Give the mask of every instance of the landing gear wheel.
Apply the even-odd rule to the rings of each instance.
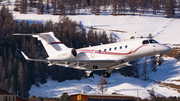
[[[156,60],[156,65],[159,66],[160,66],[162,62],[160,61],[162,60],[161,57],[157,57]]]
[[[157,61],[156,64],[158,66],[162,65],[161,64],[161,61]]]
[[[106,72],[102,75],[106,78],[109,78],[111,73]]]
[[[89,73],[86,73],[87,78],[88,77],[92,77],[93,76],[93,72]]]

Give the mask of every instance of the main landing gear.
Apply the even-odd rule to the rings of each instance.
[[[106,78],[109,78],[111,73],[106,72],[102,75]]]
[[[102,75],[106,78],[109,78],[111,74],[111,72],[112,72],[110,68],[109,69],[108,67],[107,72],[106,72]],[[84,71],[86,72],[86,76],[89,77],[93,77],[93,71]]]
[[[88,77],[92,77],[93,75],[93,71],[85,71],[86,73],[87,78]]]

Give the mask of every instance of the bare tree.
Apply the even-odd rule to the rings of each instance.
[[[104,77],[105,76],[101,75],[98,86],[96,86],[100,88],[98,89],[102,94],[106,91],[107,91],[106,87],[107,89],[106,83],[107,85],[107,82]]]
[[[146,81],[148,78],[148,74],[147,70],[148,66],[147,62],[147,58],[145,56],[144,61],[142,70],[142,74],[140,75],[142,75],[142,79]]]

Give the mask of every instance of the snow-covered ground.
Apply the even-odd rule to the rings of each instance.
[[[102,15],[98,15],[100,16],[92,15],[75,15],[73,16],[71,15],[67,16],[71,19],[76,21],[83,25],[86,29],[86,31],[88,31],[90,27],[97,28],[105,30],[108,34],[112,34],[111,33],[118,39],[124,40],[129,39],[133,36],[136,37],[142,37],[140,36],[146,37],[150,34],[152,34],[156,40],[162,43],[175,44],[180,44],[180,40],[179,42],[180,37],[179,32],[180,34],[180,28],[178,27],[180,24],[180,19],[170,18],[159,17],[151,16],[132,16],[130,15],[126,16],[122,16]],[[44,23],[48,20],[53,20],[51,21],[55,22],[59,21],[59,16],[55,15],[51,15],[45,14],[46,15],[30,14],[20,14],[17,12],[13,12],[14,19],[19,20],[36,21]],[[127,33],[124,33],[112,31],[111,30],[125,31]]]
[[[172,88],[168,87],[160,87],[159,84],[158,84],[153,81],[143,81],[143,80],[131,77],[126,77],[118,73],[113,73],[110,78],[106,78],[106,81],[108,81],[107,90],[106,94],[110,94],[113,92],[126,95],[137,96],[137,92],[139,97],[144,98],[149,98],[150,96],[149,91],[153,88],[156,94],[162,96],[168,97],[173,96],[180,96],[180,93],[177,92],[177,90],[172,90]],[[36,87],[35,85],[32,86],[30,92],[29,90],[30,96],[33,95],[45,97],[59,97],[61,96],[63,92],[67,92],[69,94],[74,94],[79,93],[83,90],[88,94],[97,94],[99,93],[98,88],[97,86],[99,82],[100,76],[99,76],[95,74],[94,77],[96,78],[90,78],[78,80],[67,80],[63,82],[59,82],[48,79],[48,82],[44,84],[40,84],[40,87]],[[149,71],[148,75],[151,80],[155,80],[167,83],[172,83],[176,85],[180,85],[180,82],[173,81],[176,80],[180,80],[180,72],[179,74],[180,68],[180,64],[176,59],[168,58],[164,58],[165,62],[160,66],[158,66],[158,68],[156,72]]]
[[[172,18],[168,18],[152,16],[133,16],[129,15],[125,16],[100,15],[99,16],[93,15],[68,15],[69,18],[78,22],[83,25],[86,29],[87,32],[90,27],[104,29],[108,34],[112,33],[117,38],[123,40],[129,39],[133,36],[138,37],[142,36],[146,37],[150,34],[152,34],[156,40],[162,43],[175,44],[180,44],[180,35],[178,35],[180,32],[179,24],[180,26],[180,19]],[[108,86],[107,94],[114,92],[128,95],[137,96],[137,91],[140,98],[149,98],[149,94],[148,90],[154,89],[158,96],[159,95],[166,96],[166,97],[173,96],[179,96],[180,94],[176,90],[172,90],[172,88],[163,87],[159,87],[159,85],[155,83],[151,82],[145,81],[131,77],[124,77],[118,73],[114,73],[106,80],[111,83]],[[30,95],[33,95],[45,97],[60,97],[63,92],[67,92],[70,94],[79,93],[83,90],[90,94],[94,94],[98,93],[97,85],[99,81],[100,76],[95,75],[95,78],[83,79],[79,81],[75,80],[61,82],[53,81],[49,79],[47,83],[42,85],[39,87],[32,86],[30,91]],[[166,82],[176,83],[175,84],[180,86],[180,82],[176,82],[172,81],[176,78],[177,80],[180,76],[178,71],[180,70],[178,62],[174,59],[168,58],[162,66],[158,67],[158,72],[150,72],[149,77],[151,79]],[[13,12],[14,19],[19,20],[36,21],[44,23],[48,20],[52,20],[54,23],[59,21],[59,16],[55,15],[51,15],[45,14],[46,15],[30,14],[20,14],[17,12]],[[126,33],[116,32],[110,30],[126,31]]]
[[[133,15],[119,16],[115,16],[103,14],[98,16],[89,14],[87,15],[68,15],[69,18],[76,21],[81,24],[86,28],[86,33],[90,27],[97,28],[101,31],[102,29],[106,31],[108,35],[112,33],[117,39],[123,40],[130,39],[131,36],[138,37],[142,37],[140,36],[146,37],[150,34],[152,34],[156,40],[162,43],[175,44],[180,44],[180,34],[179,36],[180,30],[180,19],[176,18],[165,18],[163,15],[157,16],[145,14],[132,16]],[[143,80],[131,77],[125,77],[118,73],[113,73],[110,78],[106,79],[109,82],[107,90],[107,94],[114,92],[128,95],[137,96],[137,91],[140,98],[147,98],[150,96],[148,90],[154,89],[157,95],[160,95],[168,97],[171,96],[180,96],[180,93],[173,89],[169,87],[161,87],[156,83],[152,81],[143,81]],[[84,89],[86,93],[93,94],[98,93],[97,85],[101,76],[95,75],[94,74],[95,78],[91,78],[79,80],[73,80],[69,81],[69,80],[62,82],[53,81],[49,79],[46,84],[40,84],[40,87],[32,86],[29,92],[31,97],[33,95],[45,97],[60,97],[64,91],[70,94],[79,93]],[[150,71],[148,75],[150,79],[178,85],[180,85],[180,82],[174,81],[175,80],[180,80],[180,64],[177,60],[170,58],[164,58],[166,62],[157,68],[159,69],[155,72]],[[15,20],[24,20],[32,22],[36,21],[44,23],[48,20],[52,20],[54,23],[59,21],[59,15],[48,15],[50,14],[39,15],[34,13],[22,14],[13,11],[14,6],[10,4],[9,9],[12,13]],[[111,30],[125,31],[127,33],[116,32]]]

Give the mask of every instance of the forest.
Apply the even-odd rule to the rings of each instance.
[[[169,18],[170,17],[175,17],[173,16],[179,17],[179,12],[177,15],[176,13],[180,11],[180,0],[28,0],[20,0],[22,1],[16,0],[16,4],[14,9],[15,11],[19,11],[22,13],[33,12],[33,8],[37,8],[37,13],[40,14],[45,14],[64,15],[74,15],[87,14],[88,9],[90,9],[92,15],[93,14],[98,15],[102,14],[106,14],[107,10],[111,10],[111,13],[109,14],[116,15],[140,14],[139,15],[146,13],[155,15],[158,14],[164,15]]]
[[[114,38],[108,38],[105,31],[99,32],[95,32],[91,30],[88,31],[87,36],[85,33],[85,29],[75,21],[71,21],[67,16],[57,23],[53,24],[52,21],[47,21],[45,25],[41,23],[35,22],[31,23],[24,21],[15,21],[12,16],[12,15],[4,5],[0,12],[0,49],[0,88],[9,92],[18,94],[23,97],[27,97],[29,96],[28,92],[32,84],[36,84],[37,87],[41,83],[47,83],[46,79],[50,77],[54,80],[61,82],[65,80],[70,80],[75,79],[79,80],[83,77],[85,77],[85,71],[68,68],[56,66],[48,67],[47,64],[40,62],[32,62],[26,61],[19,51],[23,50],[29,57],[34,58],[47,58],[47,54],[40,42],[39,42],[34,38],[22,36],[13,36],[12,33],[36,33],[52,31],[54,32],[56,37],[62,41],[63,43],[69,47],[77,48],[96,45],[101,43],[105,44],[111,42],[113,42]]]
[[[112,15],[120,15],[133,14],[139,11],[139,14],[144,13],[150,9],[152,9],[152,14],[156,14],[165,11],[164,15],[167,15],[167,17],[174,17],[177,10],[180,10],[179,5],[179,0],[169,0],[50,0],[29,0],[31,1],[23,0],[16,0],[16,2],[14,10],[23,13],[31,12],[32,8],[37,8],[39,14],[46,14],[51,13],[59,16],[59,22],[53,23],[51,20],[46,22],[45,24],[38,22],[18,21],[14,20],[12,15],[9,11],[8,8],[3,5],[0,11],[0,61],[0,88],[14,94],[15,93],[24,98],[29,97],[29,92],[28,92],[34,83],[38,87],[40,83],[42,84],[46,83],[48,78],[61,82],[66,80],[70,80],[74,79],[79,80],[86,77],[84,71],[75,69],[55,66],[48,67],[47,63],[26,61],[22,55],[20,51],[24,52],[31,58],[41,58],[43,59],[47,57],[47,54],[40,42],[33,38],[26,36],[13,36],[14,33],[37,33],[53,31],[56,37],[69,47],[79,48],[96,45],[103,43],[103,44],[116,42],[116,41],[111,34],[110,37],[107,36],[105,31],[100,31],[98,32],[91,29],[86,33],[85,28],[78,23],[69,19],[66,15],[72,15],[83,14],[81,10],[91,9],[92,14],[98,15],[106,11],[108,7],[112,6]],[[145,80],[148,80],[147,71],[147,62],[144,62],[142,73],[140,73],[139,59],[130,62],[133,64],[133,67],[127,67],[117,71],[123,75],[128,76],[141,77]],[[154,62],[155,61],[151,61],[151,70],[156,72],[156,67]],[[154,57],[150,57],[154,60]]]

